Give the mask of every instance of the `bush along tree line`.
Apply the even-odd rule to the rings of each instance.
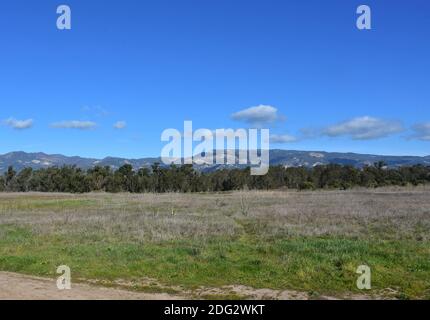
[[[81,169],[74,166],[54,167],[35,170],[26,168],[17,173],[11,166],[0,178],[0,192],[59,192],[82,193],[95,191],[140,193],[149,192],[216,192],[246,189],[257,190],[268,190],[288,188],[301,190],[324,189],[347,189],[355,187],[364,187],[373,188],[385,186],[401,186],[426,184],[430,182],[430,166],[419,165],[406,167],[387,168],[384,163],[380,162],[363,168],[358,168],[333,164],[318,166],[311,168],[274,166],[270,167],[268,174],[263,176],[251,176],[249,168],[241,169],[226,169],[210,172],[198,172],[190,165],[163,167],[156,163],[149,168],[142,168],[134,171],[132,166],[127,164],[116,170],[106,167],[96,167],[86,170]]]

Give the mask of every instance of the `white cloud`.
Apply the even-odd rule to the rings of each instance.
[[[275,134],[270,136],[270,142],[273,143],[277,144],[288,143],[297,142],[298,140],[298,138],[294,136],[285,134],[283,135],[277,135]]]
[[[126,128],[127,124],[125,121],[119,121],[114,124],[114,128],[119,130],[122,129]]]
[[[233,120],[242,121],[254,125],[261,126],[276,122],[284,118],[278,114],[278,110],[275,107],[267,105],[258,105],[260,106],[251,107],[247,109],[237,112],[231,115]]]
[[[322,134],[332,137],[345,136],[349,136],[355,140],[367,140],[381,138],[388,136],[392,134],[398,133],[404,130],[402,124],[397,121],[385,120],[371,117],[367,116],[356,118],[334,125],[328,127],[323,130]]]
[[[426,141],[430,141],[430,122],[425,122],[427,123],[421,123],[414,125],[412,129],[413,129],[415,133],[409,138],[416,139]]]
[[[74,129],[87,130],[95,128],[97,124],[95,122],[87,121],[79,121],[73,120],[71,121],[65,121],[53,123],[50,125],[54,128],[59,128]]]
[[[31,128],[33,125],[33,119],[21,120],[17,120],[13,118],[9,118],[9,119],[3,121],[4,125],[8,126],[14,129],[20,130],[27,129]]]

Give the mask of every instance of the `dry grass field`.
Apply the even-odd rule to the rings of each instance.
[[[88,194],[82,195],[60,194],[0,194],[0,270],[40,276],[55,277],[56,266],[70,265],[73,281],[123,287],[134,291],[182,293],[199,298],[253,298],[252,289],[304,293],[306,297],[315,298],[326,296],[343,297],[362,295],[381,298],[430,299],[430,187],[365,190],[296,192],[292,191],[260,192],[251,191],[217,194]],[[357,266],[367,264],[372,270],[372,289],[364,292],[356,288]],[[227,290],[243,286],[244,290]],[[269,298],[281,297],[268,294]]]

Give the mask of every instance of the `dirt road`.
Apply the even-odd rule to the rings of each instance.
[[[71,290],[58,290],[54,280],[29,276],[6,272],[0,272],[0,300],[166,300],[179,299],[182,297],[161,293],[142,293],[110,288],[106,288],[83,284],[72,284]]]
[[[221,297],[232,294],[246,299],[267,300],[302,300],[315,299],[334,300],[341,299],[356,300],[379,299],[391,299],[388,296],[349,294],[343,296],[335,297],[325,296],[311,297],[308,293],[290,290],[257,289],[239,285],[226,286],[219,288],[213,288],[201,287],[192,291],[175,288],[178,294],[164,293],[147,293],[100,286],[95,284],[74,283],[70,290],[58,290],[54,279],[43,278],[7,272],[0,272],[0,300],[173,300],[204,299],[217,296]],[[160,286],[160,291],[172,288]]]

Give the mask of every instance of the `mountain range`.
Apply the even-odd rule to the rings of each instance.
[[[426,165],[430,165],[430,156],[421,157],[417,156],[396,156],[365,154],[315,151],[300,151],[275,149],[270,151],[270,165],[282,165],[288,167],[297,167],[301,166],[310,167],[327,164],[332,164],[351,165],[357,167],[362,167],[367,165],[371,165],[379,161],[384,161],[388,167],[410,166],[419,164]],[[160,158],[151,158],[131,159],[112,157],[107,157],[103,159],[90,158],[86,158],[75,156],[70,157],[59,154],[29,153],[19,151],[0,155],[0,172],[5,172],[9,166],[13,166],[15,170],[19,171],[26,167],[30,167],[34,169],[53,167],[69,166],[73,165],[83,169],[87,169],[96,166],[109,166],[115,170],[125,164],[131,164],[135,170],[144,167],[148,167],[157,162],[161,162]],[[209,165],[195,165],[196,169],[204,171],[211,171],[227,167],[244,167],[239,165],[230,166],[224,165]]]

